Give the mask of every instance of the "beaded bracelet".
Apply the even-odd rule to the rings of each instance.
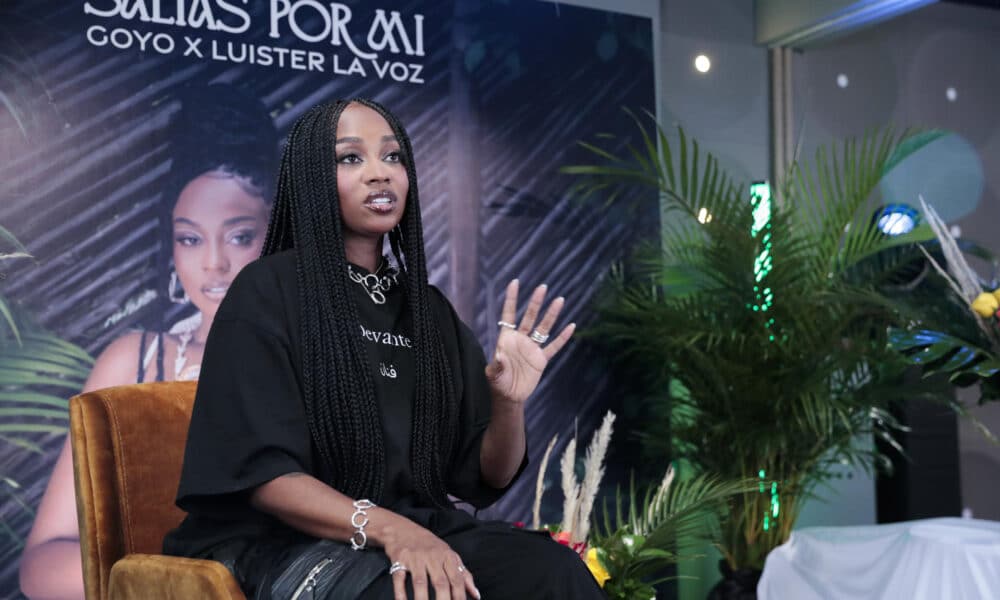
[[[367,499],[360,499],[353,502],[355,510],[351,517],[351,523],[355,530],[350,539],[352,550],[365,550],[367,542],[367,536],[364,528],[369,522],[366,510],[376,507],[374,503]]]

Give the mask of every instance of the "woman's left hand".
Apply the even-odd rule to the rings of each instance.
[[[516,278],[508,284],[500,322],[500,332],[492,359],[486,368],[486,375],[495,397],[522,405],[535,389],[548,363],[565,345],[575,331],[575,324],[568,325],[554,338],[549,339],[556,320],[564,304],[564,298],[558,297],[549,304],[540,322],[535,325],[548,291],[545,285],[538,286],[531,295],[525,312],[519,324],[515,324],[519,283]]]

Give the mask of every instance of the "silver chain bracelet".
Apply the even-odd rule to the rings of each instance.
[[[350,539],[352,550],[365,550],[367,542],[367,535],[365,531],[365,526],[370,522],[366,510],[377,507],[374,503],[367,499],[354,500],[353,505],[355,509],[351,517],[351,523],[355,530]]]

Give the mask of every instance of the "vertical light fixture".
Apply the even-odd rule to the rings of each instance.
[[[755,258],[753,266],[754,278],[754,300],[749,306],[755,312],[767,312],[773,304],[774,298],[771,288],[767,286],[767,278],[773,267],[771,219],[772,213],[772,200],[770,188],[768,182],[756,182],[751,185],[750,190],[752,213],[751,236],[759,241],[759,250]],[[774,323],[774,318],[765,321],[765,327],[770,330]],[[769,336],[770,341],[776,341],[773,332]]]
[[[770,288],[766,286],[766,280],[773,267],[771,219],[772,215],[772,198],[769,184],[765,181],[751,184],[750,189],[752,212],[751,236],[759,241],[759,251],[755,258],[753,268],[755,282],[754,291],[754,303],[749,305],[754,312],[767,312],[773,304],[774,297]],[[773,480],[767,485],[767,474],[764,468],[758,471],[759,483],[759,493],[770,496],[768,506],[763,513],[763,530],[767,531],[777,525],[780,511],[780,497],[777,480]],[[776,320],[769,317],[765,322],[765,327],[769,332],[769,341],[774,342],[776,338],[772,329]]]

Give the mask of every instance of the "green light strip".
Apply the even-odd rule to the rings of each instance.
[[[772,208],[770,188],[768,182],[758,182],[751,185],[750,189],[753,221],[751,228],[751,237],[756,238],[763,232],[760,240],[761,248],[754,261],[753,270],[756,283],[761,284],[773,268],[773,261],[771,253],[772,243],[771,224]],[[755,299],[751,307],[754,312],[766,312],[773,304],[774,298],[770,288],[758,285],[754,287]],[[769,329],[773,324],[773,318],[764,325]],[[774,335],[769,338],[774,342]]]
[[[751,236],[756,239],[760,235],[761,248],[754,261],[753,270],[756,284],[754,288],[755,303],[750,306],[754,312],[766,312],[773,305],[774,297],[772,289],[762,285],[773,268],[771,223],[772,209],[770,188],[767,182],[759,182],[751,185],[750,189],[753,221],[751,228]],[[776,524],[780,511],[780,498],[777,481],[771,481],[769,488],[766,484],[766,471],[759,469],[759,493],[770,494],[769,508],[763,513],[763,530],[767,531]],[[769,318],[765,323],[765,327],[770,330],[775,324],[775,318]],[[775,342],[775,336],[771,333],[768,341]]]
[[[778,519],[780,510],[780,498],[777,481],[772,481],[768,491],[765,483],[766,473],[764,469],[760,469],[758,474],[760,479],[759,490],[761,494],[770,493],[770,503],[769,510],[765,510],[763,516],[763,530],[768,531],[772,525],[775,525]]]

